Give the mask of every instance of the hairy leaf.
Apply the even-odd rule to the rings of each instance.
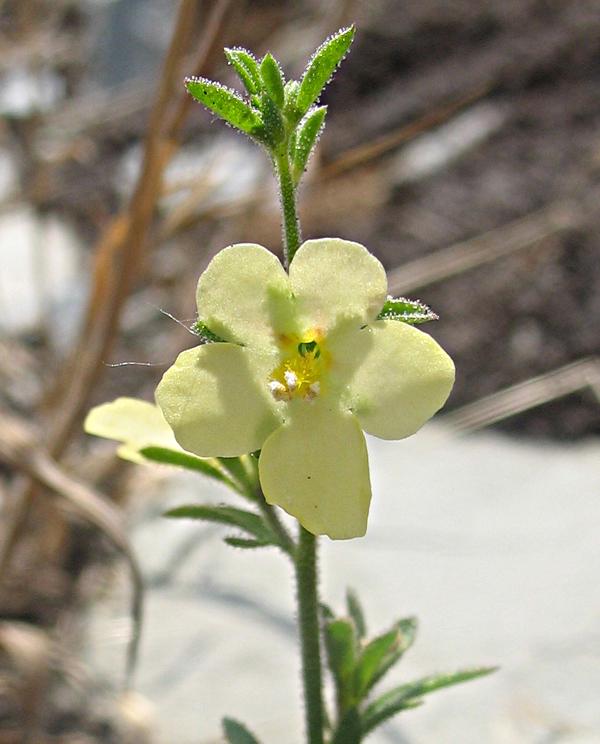
[[[484,676],[496,671],[496,666],[463,670],[452,674],[431,676],[397,687],[383,695],[368,706],[362,715],[363,735],[365,735],[397,713],[420,702],[419,698],[428,693]]]
[[[233,66],[249,94],[259,93],[262,89],[262,82],[258,62],[250,52],[240,47],[234,48],[225,48],[224,52],[229,63]]]
[[[164,516],[175,518],[188,518],[206,521],[238,527],[248,533],[259,541],[279,544],[277,538],[259,515],[249,511],[227,506],[207,505],[193,505],[180,506],[167,512]]]
[[[353,690],[352,685],[357,649],[357,642],[354,624],[350,619],[338,618],[327,622],[324,629],[325,641],[329,666],[333,675],[336,688],[338,707],[339,712],[345,712],[351,704],[353,699]]]
[[[395,628],[390,631],[375,638],[365,645],[360,654],[355,668],[354,677],[354,691],[357,701],[361,701],[372,685],[373,680],[385,658],[396,647],[399,640],[399,631]]]
[[[366,636],[367,630],[365,618],[362,606],[355,591],[349,587],[346,594],[346,599],[347,611],[354,623],[358,637],[361,641]]]
[[[238,492],[241,490],[239,485],[237,484],[209,460],[201,458],[193,454],[156,446],[150,446],[140,449],[140,454],[147,459],[155,462],[200,472],[227,485]]]
[[[240,489],[243,495],[253,501],[257,500],[255,476],[254,472],[246,467],[244,460],[248,461],[248,456],[242,456],[240,457],[221,457],[217,460],[222,466],[231,476],[234,481],[240,485]]]
[[[235,92],[216,82],[200,77],[195,78],[186,78],[185,82],[187,90],[197,100],[232,126],[251,136],[260,137],[263,133],[263,123],[258,113]]]
[[[263,138],[270,146],[274,147],[283,142],[285,135],[284,123],[279,109],[269,94],[265,91],[260,98],[259,104],[264,124],[264,131]]]
[[[296,104],[298,111],[304,114],[319,97],[323,89],[331,78],[334,72],[345,56],[354,38],[355,30],[352,26],[338,32],[330,37],[317,49],[309,62],[301,81]]]
[[[260,744],[259,740],[241,723],[231,718],[224,718],[222,722],[223,729],[226,739],[229,744]]]
[[[269,52],[264,57],[260,65],[260,74],[266,90],[270,97],[279,109],[283,108],[284,103],[284,88],[285,82],[283,73],[278,63]]]
[[[399,620],[395,627],[396,627],[398,634],[397,642],[383,658],[378,667],[370,682],[369,689],[375,686],[392,667],[401,659],[404,654],[412,645],[416,637],[417,627],[417,619],[412,617]]]
[[[377,319],[388,319],[401,321],[413,325],[423,323],[439,319],[437,315],[427,305],[417,300],[412,300],[405,298],[396,298],[388,297]]]
[[[324,122],[327,110],[327,106],[322,106],[311,111],[300,124],[296,134],[296,138],[293,153],[292,162],[294,179],[297,183],[305,170],[310,156],[316,144],[324,126]]]
[[[270,547],[274,545],[274,543],[270,541],[263,541],[255,539],[240,538],[233,536],[229,536],[224,538],[225,543],[233,547],[248,549],[253,549],[265,547]]]

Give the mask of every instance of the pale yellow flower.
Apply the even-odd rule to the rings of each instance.
[[[387,296],[387,280],[382,264],[361,245],[339,239],[309,240],[298,249],[287,274],[274,254],[254,243],[230,246],[216,255],[200,278],[197,293],[199,319],[225,342],[204,344],[181,353],[158,385],[155,398],[181,447],[202,457],[232,457],[260,450],[259,476],[266,500],[287,510],[309,531],[341,540],[365,534],[371,493],[367,452],[363,431],[385,439],[401,439],[414,433],[445,403],[454,382],[454,366],[450,358],[428,334],[397,320],[376,320]]]

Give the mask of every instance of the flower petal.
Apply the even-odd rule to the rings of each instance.
[[[292,302],[288,276],[276,256],[262,246],[255,244],[236,244],[222,250],[211,261],[199,279],[197,291],[197,301],[199,317],[211,331],[228,341],[240,343],[250,346],[268,346],[274,344],[274,333],[291,331]]]
[[[365,535],[371,493],[366,445],[357,420],[352,414],[320,401],[311,402],[298,401],[290,407],[291,417],[267,439],[263,446],[259,462],[260,480],[267,503],[277,504],[299,520],[304,527],[314,534],[327,534],[333,539],[345,539]]]
[[[412,435],[444,405],[451,391],[455,376],[454,364],[451,359],[431,336],[407,324],[397,321],[377,321],[368,328],[357,332],[355,340],[347,333],[346,343],[352,346],[354,353],[366,354],[349,384],[349,404],[365,431],[383,439],[399,439]],[[342,353],[339,347],[335,353]]]
[[[201,456],[208,457],[217,456],[234,457],[260,449],[266,437],[280,424],[277,405],[270,394],[267,383],[268,376],[278,360],[272,355],[226,343],[212,343],[184,351],[164,375],[156,391],[156,400],[182,448]]]
[[[129,444],[138,449],[150,445],[180,450],[172,431],[157,405],[142,400],[125,397],[120,397],[113,401],[96,406],[90,410],[84,422],[84,429],[87,433]]]
[[[306,241],[296,253],[290,267],[290,283],[298,304],[298,311],[305,325],[327,330],[335,326],[340,320],[352,317],[364,322],[373,321],[385,303],[387,292],[387,281],[385,271],[381,263],[360,244],[336,238],[326,238]]]

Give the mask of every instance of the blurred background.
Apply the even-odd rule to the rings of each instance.
[[[600,5],[595,1],[302,0],[293,2],[210,0],[5,0],[0,5],[0,459],[3,517],[0,550],[0,743],[218,742],[221,715],[240,715],[267,741],[296,744],[301,726],[291,578],[274,555],[240,556],[222,544],[220,530],[162,520],[161,512],[195,494],[217,501],[227,497],[214,485],[158,467],[132,467],[116,460],[112,444],[83,436],[80,422],[91,405],[125,394],[151,400],[157,380],[179,351],[195,343],[186,328],[195,319],[194,284],[211,256],[230,242],[253,241],[281,251],[276,193],[265,155],[186,97],[181,79],[197,73],[236,85],[221,48],[236,45],[277,55],[289,76],[298,76],[312,50],[330,33],[353,21],[358,29],[353,49],[325,95],[329,119],[300,196],[304,237],[334,235],[362,242],[384,262],[393,294],[423,299],[442,317],[427,328],[457,361],[457,383],[446,410],[419,435],[403,443],[369,442],[375,498],[369,533],[363,541],[325,545],[324,583],[332,604],[341,604],[348,579],[363,594],[374,629],[382,629],[401,613],[419,615],[422,633],[397,680],[466,665],[501,664],[495,677],[446,692],[381,730],[373,744],[600,743],[600,591],[599,587],[600,279]],[[121,694],[139,580],[136,559],[144,579],[146,611],[135,694]]]

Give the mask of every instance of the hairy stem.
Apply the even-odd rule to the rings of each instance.
[[[305,703],[305,713],[308,744],[323,744],[323,729],[324,719],[323,712],[322,683],[318,593],[317,584],[317,538],[300,525],[299,537],[295,563],[296,573],[298,609],[302,659],[302,669]]]
[[[301,238],[300,227],[297,213],[296,194],[296,187],[292,178],[288,154],[287,144],[277,150],[272,157],[279,187],[280,200],[282,211],[282,224],[284,255],[284,263],[287,270],[300,244]]]

